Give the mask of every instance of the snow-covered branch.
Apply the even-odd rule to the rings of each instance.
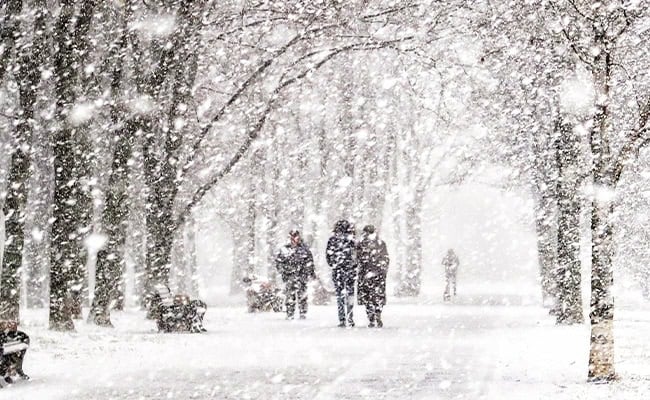
[[[339,54],[350,51],[364,51],[375,50],[392,46],[412,40],[414,36],[407,36],[393,40],[355,43],[340,47],[332,50],[325,56],[294,76],[280,81],[278,85],[273,91],[267,104],[255,124],[248,130],[244,141],[225,166],[214,175],[194,193],[191,200],[182,210],[176,219],[175,228],[181,227],[189,215],[194,206],[198,204],[205,195],[211,189],[232,171],[232,170],[248,151],[254,141],[258,137],[261,130],[280,97],[282,91],[294,84],[299,83],[305,76],[316,71]]]

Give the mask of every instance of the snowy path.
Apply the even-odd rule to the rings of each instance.
[[[588,332],[586,327],[555,327],[543,309],[535,307],[455,305],[398,304],[394,302],[385,309],[385,329],[368,329],[361,308],[357,308],[357,329],[336,328],[335,307],[312,307],[307,321],[285,321],[282,314],[246,314],[243,307],[210,308],[206,318],[207,334],[199,335],[178,334],[162,335],[153,332],[153,322],[143,320],[141,312],[116,313],[115,330],[103,330],[80,323],[75,334],[59,334],[45,330],[45,313],[29,312],[25,329],[32,333],[33,345],[25,366],[33,381],[0,391],[0,399],[24,400],[57,399],[120,399],[374,399],[608,399],[616,392],[616,399],[640,399],[650,397],[650,383],[647,378],[650,344],[645,340],[650,332],[650,312],[628,314],[618,324],[618,356],[624,358],[618,371],[627,376],[625,381],[613,387],[584,385]]]

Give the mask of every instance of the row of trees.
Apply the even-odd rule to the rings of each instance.
[[[647,53],[645,24],[648,19],[646,2],[603,1],[597,2],[567,0],[505,3],[484,2],[475,6],[476,20],[482,21],[481,37],[493,43],[490,53],[486,53],[485,61],[493,71],[510,78],[500,81],[495,90],[505,94],[509,123],[518,129],[515,145],[528,148],[529,157],[510,160],[522,170],[528,169],[536,201],[538,244],[544,294],[554,300],[558,323],[582,323],[580,246],[582,206],[586,208],[591,244],[591,292],[590,307],[591,343],[589,377],[594,380],[610,380],[615,378],[613,325],[614,307],[612,293],[615,224],[621,220],[614,211],[618,201],[617,192],[623,173],[635,159],[647,141],[648,100],[647,89]],[[503,138],[512,145],[513,138]],[[498,125],[505,121],[493,118]]]
[[[169,282],[172,244],[200,199],[247,157],[270,117],[286,100],[288,91],[334,59],[348,53],[400,46],[414,37],[391,29],[376,36],[371,28],[406,13],[419,12],[414,5],[371,7],[362,3],[346,5],[327,2],[315,5],[298,2],[222,3],[197,1],[115,2],[87,1],[59,1],[54,13],[46,2],[9,1],[3,11],[3,76],[12,109],[6,122],[18,121],[11,142],[5,142],[12,155],[7,176],[8,191],[4,203],[6,236],[2,276],[2,318],[18,319],[20,283],[30,173],[32,160],[48,160],[47,154],[36,153],[36,147],[49,148],[54,181],[33,182],[31,186],[52,185],[50,228],[38,227],[49,234],[50,325],[54,329],[73,329],[71,306],[80,303],[87,283],[85,240],[96,241],[89,233],[96,228],[105,242],[97,255],[91,320],[101,325],[110,325],[109,308],[119,295],[120,277],[124,269],[123,249],[129,222],[129,187],[138,172],[145,184],[146,263],[143,276],[145,289],[155,282]],[[132,171],[136,159],[141,159],[142,171]]]
[[[243,274],[263,271],[285,231],[295,227],[311,235],[312,245],[323,249],[330,222],[343,217],[392,229],[395,263],[400,271],[399,295],[419,295],[422,258],[422,217],[425,195],[433,186],[460,183],[487,162],[508,165],[517,173],[512,182],[533,188],[542,289],[560,323],[582,323],[580,258],[581,216],[588,210],[592,242],[590,378],[613,379],[613,300],[611,296],[615,193],[625,168],[645,143],[649,105],[644,92],[647,55],[644,43],[645,2],[511,1],[342,2],[337,0],[272,2],[173,0],[102,2],[91,0],[9,0],[0,7],[0,103],[7,112],[0,115],[0,133],[8,153],[4,202],[6,236],[0,286],[0,318],[19,319],[21,275],[27,276],[27,296],[34,305],[49,283],[50,326],[59,330],[73,329],[74,305],[92,297],[91,322],[110,327],[110,310],[123,300],[125,257],[134,258],[144,305],[151,283],[174,281],[192,290],[194,211],[206,196],[231,228],[236,246],[232,286],[235,291]],[[580,89],[581,82],[593,83],[592,92]]]

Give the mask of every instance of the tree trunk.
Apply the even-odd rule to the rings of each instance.
[[[258,274],[260,271],[260,265],[258,254],[259,250],[258,241],[261,234],[257,229],[258,221],[263,208],[262,205],[264,200],[257,194],[263,193],[264,181],[264,171],[265,154],[263,149],[258,149],[251,156],[252,163],[249,174],[250,178],[249,187],[249,198],[246,212],[248,224],[247,242],[248,259],[247,274]]]
[[[186,257],[188,266],[187,270],[189,274],[188,278],[189,282],[188,293],[195,297],[199,298],[199,280],[198,271],[197,248],[197,223],[196,218],[192,215],[187,225],[186,246],[185,246],[187,253]]]
[[[164,146],[161,163],[154,151],[156,135],[146,135],[144,151],[146,180],[149,191],[147,206],[147,268],[145,289],[150,292],[153,284],[161,283],[169,286],[170,256],[175,234],[180,227],[174,219],[174,206],[180,183],[177,178],[179,162],[178,152],[183,142],[182,128],[176,126],[176,121],[187,116],[186,104],[190,104],[191,89],[195,81],[197,70],[197,54],[195,45],[201,27],[200,20],[201,11],[204,3],[185,0],[180,2],[177,18],[177,27],[173,36],[169,65],[166,65],[166,60],[160,61],[167,66],[156,72],[163,83],[168,77],[173,80],[170,104],[166,116],[166,129]],[[149,86],[148,91],[154,94],[160,89]],[[145,132],[152,132],[149,128]],[[197,9],[192,8],[196,5]]]
[[[537,253],[540,270],[540,276],[542,291],[542,298],[545,305],[555,308],[558,303],[557,294],[558,288],[556,276],[557,248],[557,229],[553,229],[552,225],[555,224],[556,218],[555,210],[551,209],[555,207],[556,199],[552,197],[541,194],[535,197],[538,197],[535,213],[535,222],[537,242]]]
[[[413,200],[408,203],[406,213],[406,234],[407,238],[405,275],[403,278],[399,292],[401,296],[411,296],[415,297],[420,294],[421,284],[422,254],[422,241],[421,222],[423,198],[424,194],[418,192]]]
[[[146,229],[143,224],[138,223],[141,219],[138,215],[138,219],[132,218],[130,222],[129,235],[126,236],[132,239],[126,242],[128,254],[133,265],[133,288],[136,298],[136,302],[141,308],[145,308],[146,292],[145,288],[146,262]],[[131,214],[134,213],[132,207]]]
[[[0,212],[0,266],[3,261],[4,256],[5,234],[5,216],[3,212]]]
[[[533,197],[535,201],[535,223],[537,243],[537,252],[540,271],[540,278],[543,304],[551,309],[551,314],[557,315],[559,301],[557,297],[558,286],[556,274],[557,253],[558,211],[558,165],[556,129],[546,129],[539,127],[545,134],[538,133],[532,137],[532,154],[534,158],[534,167],[532,174]]]
[[[247,256],[246,265],[246,270],[245,275],[249,276],[257,273],[256,241],[256,224],[257,214],[255,196],[255,190],[250,195],[251,197],[247,206],[246,213],[246,252]]]
[[[417,188],[412,188],[413,198],[406,201],[404,213],[400,207],[399,197],[395,199],[396,201],[395,223],[399,229],[403,229],[402,233],[399,237],[399,242],[397,254],[400,270],[400,281],[396,293],[399,296],[409,297],[419,295],[419,283],[421,252],[420,214],[416,203],[419,201]],[[412,167],[413,163],[411,155],[405,149],[401,153],[395,152],[396,159],[401,155],[405,161],[404,182],[409,182],[412,186],[416,186],[415,181],[418,177]],[[399,175],[397,159],[394,161],[395,177],[396,180]],[[399,179],[395,183],[395,187],[399,187]],[[401,197],[401,192],[396,194]]]
[[[375,160],[366,164],[368,178],[366,187],[368,192],[368,198],[365,219],[368,223],[374,225],[379,231],[383,221],[383,211],[386,198],[386,193],[388,174],[388,169],[390,160],[387,148],[381,148],[379,144],[381,141],[379,135],[373,133],[372,145],[367,148],[367,155]]]
[[[297,192],[295,197],[292,201],[291,207],[292,211],[292,225],[289,229],[295,229],[301,232],[304,240],[306,233],[304,230],[305,226],[306,206],[307,198],[306,191],[307,191],[305,174],[308,164],[303,152],[298,155],[298,159],[293,161],[298,165],[296,169],[292,171],[293,177],[293,181],[295,186],[293,189]]]
[[[149,292],[155,283],[162,283],[167,284],[168,277],[164,270],[168,263],[169,252],[171,248],[171,242],[165,234],[163,225],[170,222],[171,215],[168,215],[166,221],[162,218],[161,201],[160,202],[161,194],[158,190],[157,179],[158,162],[157,157],[154,151],[155,145],[155,135],[152,133],[145,133],[145,142],[143,147],[145,178],[147,188],[146,213],[146,221],[147,233],[146,242],[147,246],[146,253],[145,291]],[[150,132],[151,128],[151,123],[146,125],[146,132]]]
[[[79,225],[80,209],[76,203],[77,193],[81,188],[79,182],[75,180],[75,169],[77,162],[75,155],[75,129],[70,126],[68,119],[70,108],[75,100],[75,85],[80,66],[79,59],[83,54],[89,40],[88,33],[96,4],[96,0],[87,0],[82,3],[79,14],[75,16],[75,3],[69,0],[65,0],[62,4],[54,31],[56,46],[54,60],[56,104],[55,115],[57,127],[53,135],[53,145],[55,180],[53,217],[54,221],[51,228],[51,233],[50,314],[50,328],[54,330],[74,330],[74,324],[72,320],[72,305],[70,301],[70,290],[75,279],[74,272],[82,269],[79,242]]]
[[[310,244],[312,252],[314,256],[315,272],[320,276],[329,272],[324,257],[321,256],[321,252],[325,247],[321,238],[322,221],[327,222],[327,211],[323,199],[325,195],[327,181],[327,166],[329,158],[329,151],[327,145],[326,130],[322,128],[318,130],[318,155],[319,153],[318,166],[319,176],[318,176],[315,190],[313,194],[313,207],[312,230],[313,240]]]
[[[52,178],[54,174],[50,161],[52,157],[50,142],[46,138],[47,132],[44,127],[39,126],[32,137],[32,146],[37,157],[33,157],[32,162],[33,173],[31,174],[30,193],[27,206],[31,215],[31,226],[26,226],[27,232],[32,234],[27,244],[25,255],[28,259],[29,267],[27,271],[27,308],[45,308],[48,303],[47,293],[49,285],[49,235],[46,228],[51,217],[52,191]]]
[[[27,197],[27,182],[29,175],[30,158],[27,147],[21,144],[11,156],[11,166],[7,182],[8,188],[3,210],[5,217],[5,236],[0,287],[0,319],[19,321],[20,288],[21,284],[20,273],[23,259],[25,208]],[[19,135],[23,140],[28,138],[24,136],[29,134],[31,128],[21,127]]]
[[[0,85],[2,84],[6,73],[12,59],[11,53],[15,46],[15,42],[20,26],[20,20],[19,16],[22,11],[23,0],[7,0],[5,14],[0,24]]]
[[[278,150],[279,146],[277,137],[274,137],[269,157],[273,157],[270,167],[270,179],[269,183],[271,195],[269,203],[269,213],[268,211],[269,225],[267,235],[267,243],[269,251],[267,262],[267,275],[269,280],[273,282],[279,283],[280,278],[276,266],[275,261],[276,253],[279,247],[277,242],[281,200],[279,187],[280,173],[279,156],[280,152]]]
[[[600,27],[594,31],[594,41],[599,51],[594,58],[592,74],[596,87],[597,104],[590,133],[590,145],[593,162],[593,196],[591,214],[592,270],[591,277],[590,320],[591,327],[588,381],[607,382],[616,379],[614,364],[614,301],[611,291],[613,284],[612,260],[613,254],[613,215],[614,207],[612,198],[617,185],[610,173],[611,153],[608,134],[610,90],[613,62],[605,27]]]
[[[614,301],[611,291],[613,283],[612,258],[613,254],[612,241],[613,237],[612,222],[614,208],[612,204],[605,203],[595,198],[592,204],[591,228],[592,240],[592,264],[590,314],[591,333],[590,338],[589,370],[588,377],[590,381],[610,381],[616,378],[614,363],[614,337],[613,332],[614,310]]]
[[[558,136],[556,152],[559,170],[558,189],[558,263],[556,275],[558,279],[558,305],[557,324],[563,324],[583,323],[584,319],[582,308],[580,251],[580,221],[579,172],[580,139],[573,131],[573,124],[558,122]]]
[[[342,151],[342,155],[343,174],[341,175],[345,181],[346,186],[341,188],[343,191],[343,197],[340,202],[338,209],[340,217],[349,220],[354,223],[358,223],[359,216],[355,214],[355,206],[356,193],[358,189],[356,186],[355,168],[357,149],[357,142],[354,132],[354,127],[353,122],[355,117],[353,100],[355,88],[353,80],[343,80],[342,95],[340,126],[340,131],[343,135],[342,140],[344,144]],[[342,57],[345,72],[349,77],[356,76],[352,67],[353,62],[350,56],[347,54]],[[344,183],[339,181],[337,184]]]
[[[400,296],[405,295],[401,292],[406,285],[407,275],[406,244],[403,233],[402,222],[404,218],[404,213],[402,212],[401,201],[402,194],[400,191],[400,184],[398,154],[395,146],[392,161],[392,195],[391,203],[393,238],[395,249],[392,253],[394,254],[394,262],[395,268],[398,272],[398,278],[399,280],[395,289],[395,295]]]
[[[187,270],[187,264],[185,258],[186,247],[185,228],[179,233],[172,248],[170,257],[173,268],[171,272],[170,281],[175,288],[175,292],[178,293],[187,294],[187,281],[188,277]]]
[[[54,138],[54,158],[55,180],[53,217],[54,221],[52,225],[51,238],[52,246],[51,250],[50,295],[50,328],[56,330],[74,330],[68,296],[70,277],[71,271],[74,265],[80,262],[75,244],[77,232],[77,221],[74,220],[75,213],[73,186],[67,184],[74,179],[71,166],[74,162],[74,155],[72,147],[72,130],[65,126],[65,120],[60,122],[64,127],[57,131]]]
[[[123,168],[127,171],[116,171],[112,169],[111,175],[116,172],[120,175],[116,178],[124,181],[118,182],[125,198],[125,204],[119,205],[120,211],[116,208],[113,212],[123,213],[121,220],[117,221],[119,229],[115,230],[115,241],[122,244],[112,255],[116,257],[113,265],[118,268],[112,273],[116,283],[111,295],[114,310],[124,310],[126,299],[126,250],[125,243],[130,211],[133,202],[128,202],[130,191],[128,185],[128,177],[130,173],[129,162],[132,161],[132,156],[138,129],[142,128],[143,122],[140,117],[135,117],[126,121],[126,129],[122,129],[122,133],[126,138],[120,136],[117,141],[113,159],[120,158],[118,168]],[[113,126],[117,126],[126,116],[122,107],[119,102],[120,94],[124,77],[125,60],[129,34],[129,25],[132,21],[133,5],[131,0],[125,0],[124,5],[124,12],[119,29],[119,40],[114,47],[109,56],[112,63],[111,80],[111,95],[113,99],[111,107],[111,118]],[[123,155],[119,153],[127,153]]]
[[[22,112],[16,128],[16,148],[11,158],[11,164],[7,184],[7,192],[2,212],[5,214],[5,238],[0,281],[0,319],[19,321],[19,311],[21,280],[21,268],[23,264],[23,253],[25,241],[25,229],[26,209],[31,162],[31,146],[34,127],[34,109],[37,98],[37,91],[41,78],[38,68],[44,60],[44,51],[45,35],[44,30],[47,11],[44,2],[40,0],[35,5],[37,12],[34,30],[33,46],[24,45],[19,51],[18,59],[20,67],[16,74],[19,87],[19,100]],[[7,18],[11,18],[12,11],[20,12],[22,2],[18,2],[18,9],[14,11],[15,3],[10,1]],[[11,27],[2,27],[2,34]]]
[[[131,157],[135,135],[142,125],[140,119],[127,120],[122,129],[116,134],[117,140],[114,151],[108,186],[106,191],[105,206],[102,216],[102,228],[107,237],[106,245],[98,252],[96,265],[95,290],[92,307],[89,316],[89,320],[100,326],[112,326],[110,319],[111,301],[118,298],[117,293],[125,267],[123,254],[129,213],[128,204],[128,193],[129,161]]]
[[[77,222],[77,233],[75,243],[75,251],[78,255],[79,262],[74,264],[71,269],[70,295],[72,307],[71,311],[73,319],[82,319],[82,306],[88,298],[88,285],[87,272],[88,254],[84,242],[92,228],[93,210],[94,206],[91,191],[92,159],[92,147],[88,139],[88,126],[77,127],[74,137],[75,165],[73,173],[74,179],[78,184],[75,194],[75,210],[77,214],[74,218]]]
[[[230,294],[232,295],[237,294],[242,292],[242,279],[245,272],[248,259],[248,252],[246,244],[247,234],[245,227],[237,226],[233,226],[232,233],[233,231],[233,265],[231,273],[230,288]]]

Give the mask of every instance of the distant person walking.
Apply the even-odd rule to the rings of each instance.
[[[339,327],[354,326],[353,312],[354,298],[354,290],[357,271],[355,248],[354,233],[352,225],[347,220],[340,220],[335,224],[333,236],[329,238],[326,250],[326,260],[331,269],[337,300]]]
[[[457,273],[459,265],[459,260],[453,249],[449,249],[446,254],[442,261],[445,271],[446,287],[443,296],[443,301],[450,301],[452,297],[455,297],[457,292],[456,290],[457,280]]]
[[[389,257],[385,242],[379,239],[375,227],[371,225],[368,225],[363,228],[362,238],[357,247],[357,256],[359,268],[358,277],[358,299],[359,305],[365,305],[370,327],[383,327],[383,322],[381,316],[383,307],[386,303],[386,279],[389,262]]]
[[[307,291],[307,284],[309,279],[316,279],[312,254],[307,245],[303,243],[299,231],[293,230],[289,234],[289,243],[281,248],[276,257],[276,267],[281,276],[285,286],[285,294],[286,298],[285,303],[287,315],[287,319],[293,319],[294,317],[296,303],[298,303],[300,318],[305,320],[308,306]]]

